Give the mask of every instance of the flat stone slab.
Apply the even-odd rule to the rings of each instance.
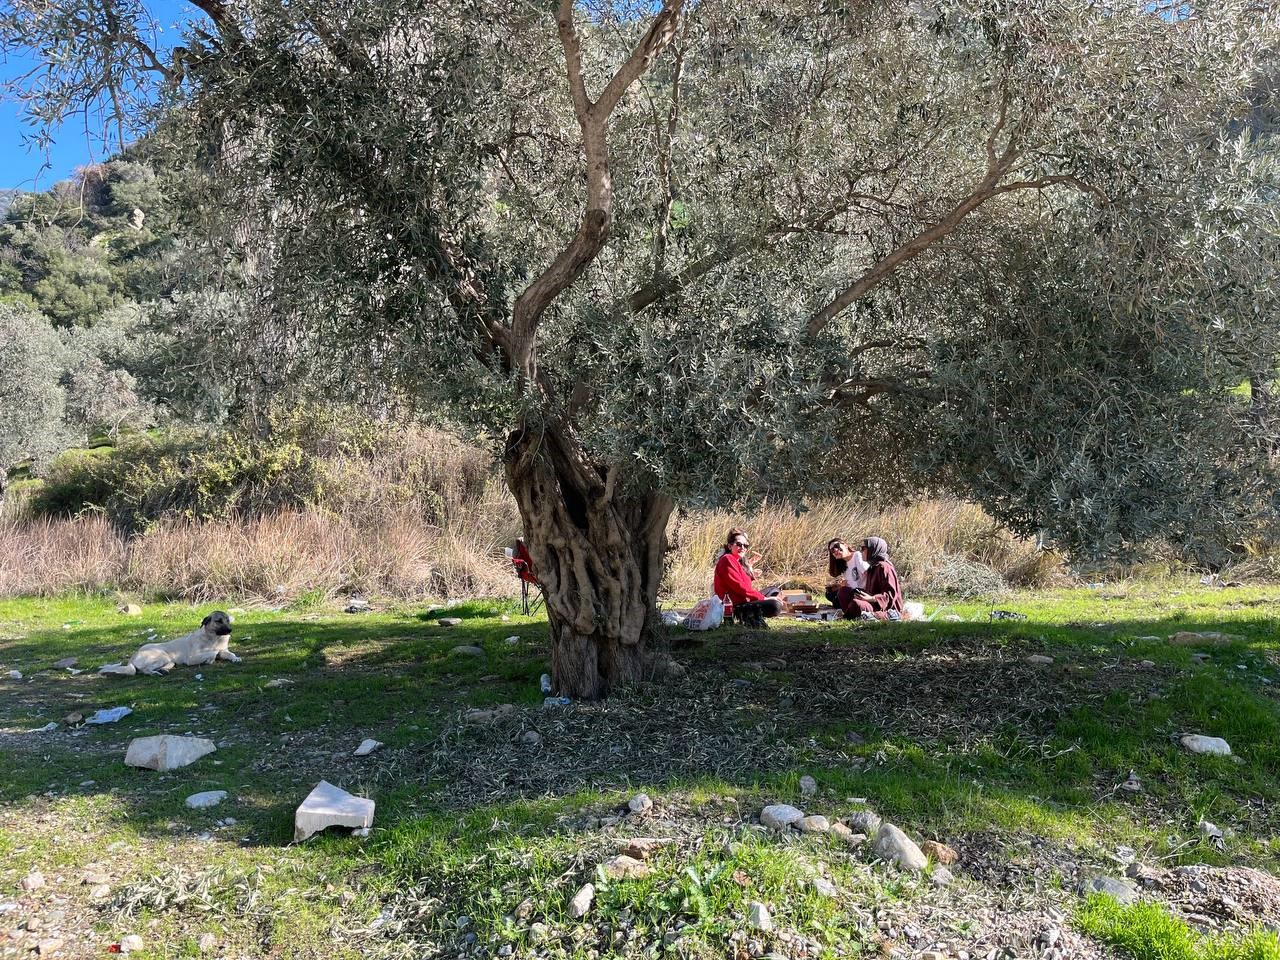
[[[193,794],[185,799],[185,806],[192,809],[207,809],[216,806],[225,800],[228,795],[227,791],[209,791]]]
[[[134,739],[130,744],[126,754],[125,763],[130,766],[161,771],[166,771],[184,767],[217,750],[213,741],[201,738],[163,735]]]
[[[367,756],[380,749],[385,745],[381,742],[370,738],[365,738],[354,751],[354,756],[360,757]]]
[[[1096,875],[1085,880],[1081,888],[1082,895],[1103,894],[1111,897],[1123,904],[1134,902],[1139,896],[1139,890],[1136,884],[1131,880],[1102,875]]]
[[[481,647],[473,645],[459,645],[452,648],[450,652],[455,655],[477,657],[485,657],[485,650]]]
[[[325,781],[321,781],[296,810],[294,841],[300,842],[329,827],[336,826],[356,830],[372,827],[376,803],[370,799],[357,797]]]

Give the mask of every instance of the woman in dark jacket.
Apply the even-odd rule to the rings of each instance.
[[[889,546],[883,538],[869,537],[863,541],[861,551],[869,566],[864,577],[864,585],[861,589],[850,591],[844,611],[848,618],[859,617],[863,619],[897,620],[901,619],[903,608],[903,598],[898,574],[889,557]]]

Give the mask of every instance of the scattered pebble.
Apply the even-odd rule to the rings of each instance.
[[[799,786],[801,794],[805,796],[812,796],[816,794],[818,787],[815,778],[809,775],[806,775],[800,778]]]
[[[580,919],[588,913],[593,903],[596,891],[593,884],[587,883],[576,892],[569,905],[570,916],[574,919]]]
[[[944,866],[938,866],[932,872],[930,879],[937,886],[942,887],[950,885],[954,880],[954,876],[950,870]]]
[[[361,757],[367,756],[380,749],[385,745],[381,742],[370,738],[365,738],[354,751],[354,756]]]
[[[632,797],[628,802],[627,806],[632,813],[641,814],[648,812],[653,808],[653,803],[647,794],[641,793]]]
[[[634,879],[646,876],[650,872],[651,868],[643,862],[626,854],[619,854],[600,864],[604,874],[612,879]]]
[[[23,680],[23,675],[19,670],[14,669],[9,671],[7,675],[9,679],[14,680]]]
[[[761,812],[759,818],[762,825],[770,829],[785,830],[792,825],[797,823],[804,818],[804,813],[793,806],[786,804],[773,804],[765,807]]]
[[[452,627],[460,625],[463,622],[461,618],[453,617],[442,617],[437,620],[437,623],[441,626],[448,627]]]
[[[833,897],[837,896],[837,890],[833,883],[827,879],[822,877],[817,877],[812,880],[812,885],[818,894],[825,897]]]
[[[459,645],[452,648],[450,652],[456,655],[474,657],[484,657],[485,653],[484,649],[478,646],[472,645]]]
[[[213,951],[217,945],[217,939],[215,935],[209,931],[200,935],[197,943],[200,953],[208,953]]]
[[[931,860],[944,866],[954,864],[959,858],[957,851],[945,844],[937,841],[929,840],[920,845],[921,851]]]
[[[26,892],[32,892],[44,888],[46,884],[44,876],[39,871],[34,871],[25,876],[20,884],[21,889]]]
[[[927,859],[919,847],[900,828],[888,823],[883,823],[877,833],[873,842],[873,851],[878,858],[896,863],[901,869],[908,871],[919,871],[924,869],[927,864]]]
[[[521,741],[528,746],[537,746],[541,744],[543,739],[541,734],[534,730],[526,730],[521,737]]]
[[[218,790],[201,792],[188,796],[184,802],[187,807],[193,809],[207,809],[216,806],[225,800],[228,795],[227,791]]]
[[[773,921],[769,910],[764,904],[757,901],[752,901],[749,906],[749,911],[748,920],[752,927],[764,931],[768,931],[773,929]]]
[[[828,833],[831,829],[829,821],[825,816],[817,815],[808,815],[799,820],[795,825],[801,832],[813,834],[818,833]]]
[[[143,950],[144,944],[142,937],[136,934],[131,934],[122,938],[120,945],[120,953],[129,953]]]
[[[1049,665],[1054,662],[1053,658],[1045,655],[1035,654],[1027,657],[1026,662],[1033,665]]]
[[[844,822],[856,833],[871,835],[875,834],[880,828],[882,821],[879,815],[870,810],[859,810],[844,818]]]
[[[1098,893],[1109,895],[1122,904],[1131,903],[1138,898],[1139,892],[1135,883],[1131,880],[1102,875],[1096,875],[1086,879],[1081,888],[1082,895],[1088,895]]]
[[[1121,784],[1120,789],[1130,793],[1139,793],[1143,791],[1143,786],[1141,781],[1135,771],[1131,770],[1127,779]]]

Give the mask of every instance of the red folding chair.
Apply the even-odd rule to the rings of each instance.
[[[523,612],[527,616],[531,615],[544,600],[542,584],[537,578],[534,565],[523,538],[517,538],[516,545],[510,552],[510,559],[521,583]]]

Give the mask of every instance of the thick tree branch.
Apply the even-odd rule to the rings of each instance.
[[[571,97],[582,136],[587,165],[586,176],[587,200],[583,218],[573,238],[547,268],[518,297],[513,307],[510,342],[513,353],[513,364],[529,384],[537,382],[534,348],[538,322],[552,302],[575,282],[600,253],[609,237],[613,198],[607,137],[610,116],[625,91],[641,76],[674,38],[684,0],[666,0],[638,45],[614,75],[597,101],[592,103],[586,89],[580,40],[573,22],[574,0],[560,0],[556,17],[557,27],[564,53]]]
[[[220,34],[228,38],[240,39],[242,35],[235,21],[229,5],[225,0],[189,0],[193,5],[204,12],[214,24]]]

